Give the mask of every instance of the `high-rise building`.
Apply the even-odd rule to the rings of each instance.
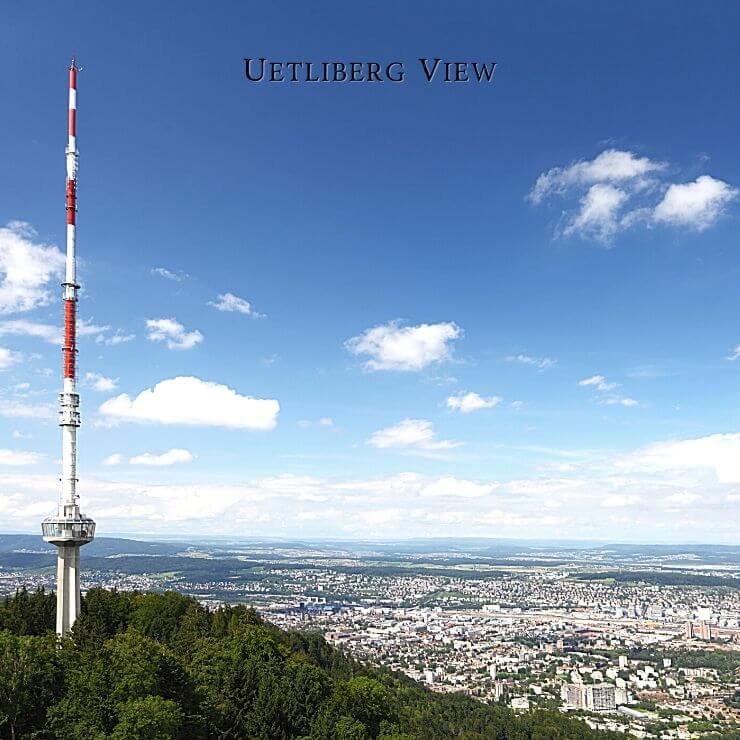
[[[616,709],[616,691],[615,686],[611,684],[602,683],[600,684],[590,684],[585,686],[585,708],[591,711],[612,711]]]
[[[73,59],[69,71],[68,140],[66,151],[66,264],[63,288],[64,324],[63,347],[63,389],[59,396],[59,422],[62,432],[62,471],[60,496],[57,511],[42,522],[42,538],[58,548],[57,573],[57,603],[56,628],[59,635],[65,635],[75,622],[80,610],[80,547],[94,539],[95,522],[81,513],[77,491],[77,430],[80,425],[79,400],[76,385],[76,310],[78,285],[76,281],[76,196],[78,155],[76,137],[77,83],[78,69]]]
[[[586,709],[590,711],[612,711],[616,709],[616,689],[614,685],[605,683],[593,684],[585,684],[574,683],[564,685],[561,689],[561,698],[566,706],[577,709]]]

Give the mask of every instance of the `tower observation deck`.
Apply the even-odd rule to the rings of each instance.
[[[69,69],[68,145],[66,151],[66,210],[67,216],[65,281],[62,285],[64,313],[63,368],[63,389],[59,396],[59,421],[62,431],[62,466],[61,489],[57,512],[42,521],[42,539],[58,547],[57,576],[57,610],[56,627],[58,635],[64,635],[73,625],[80,611],[80,547],[93,540],[95,532],[95,522],[80,512],[77,490],[77,430],[80,426],[79,397],[76,388],[76,313],[78,285],[76,281],[76,195],[78,155],[76,141],[77,77],[78,69],[73,59]]]

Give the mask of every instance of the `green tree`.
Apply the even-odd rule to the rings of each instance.
[[[61,673],[53,637],[40,637],[18,636],[4,630],[0,635],[0,728],[12,739],[28,735],[35,729],[43,726],[47,706],[51,705],[60,695]]]
[[[364,725],[359,721],[351,717],[341,716],[333,727],[333,737],[336,740],[369,740],[369,736]]]
[[[30,594],[24,587],[17,591],[13,597],[6,597],[0,608],[0,630],[6,629],[17,635],[28,635],[41,636],[55,629],[56,599],[54,592],[47,594],[42,587]]]
[[[100,648],[105,641],[127,628],[135,594],[97,588],[90,589],[82,600],[81,613],[74,625],[72,632],[72,636],[78,646]]]
[[[184,724],[184,717],[181,708],[173,701],[164,699],[158,696],[149,696],[142,699],[130,700],[122,706],[119,712],[119,720],[110,736],[111,740],[171,740],[181,737]]]
[[[129,620],[130,625],[146,636],[166,644],[170,644],[177,634],[181,621],[191,604],[196,603],[193,599],[174,592],[138,594],[135,598]]]

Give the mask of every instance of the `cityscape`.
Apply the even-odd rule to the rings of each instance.
[[[461,692],[485,703],[502,703],[520,712],[546,708],[581,717],[594,728],[650,738],[699,738],[710,732],[730,732],[740,724],[740,548],[616,546],[492,541],[391,543],[288,542],[149,542],[105,539],[91,545],[82,586],[144,591],[175,589],[213,608],[223,603],[247,603],[273,623],[287,630],[316,631],[347,655],[405,674],[436,692]],[[28,537],[0,538],[0,585],[8,595],[20,588],[53,588],[52,552],[35,546]]]

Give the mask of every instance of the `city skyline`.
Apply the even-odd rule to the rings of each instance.
[[[287,31],[278,9],[229,7],[181,14],[142,7],[137,22],[122,11],[82,2],[81,24],[68,35],[63,10],[10,9],[3,55],[13,107],[0,124],[12,176],[5,180],[0,224],[0,530],[34,531],[59,494],[56,413],[61,322],[57,298],[63,268],[64,74],[70,34],[83,67],[79,336],[83,426],[80,436],[80,495],[102,533],[372,538],[457,536],[628,541],[735,543],[740,497],[738,262],[735,243],[740,175],[733,137],[738,105],[725,94],[740,11],[721,19],[665,4],[629,11],[567,4],[565,13],[545,8],[529,27],[524,10],[470,4],[451,41],[441,23],[452,13],[440,3],[418,24],[408,9],[395,29],[359,10],[338,18],[297,9]],[[496,60],[496,80],[488,86],[430,86],[410,78],[401,85],[307,88],[244,82],[243,56],[291,58],[414,58],[420,46],[447,56]],[[564,49],[559,37],[576,21],[592,31]],[[100,37],[100,23],[116,24],[117,38]],[[359,21],[369,29],[362,40],[347,40]],[[677,53],[693,44],[690,61]]]

